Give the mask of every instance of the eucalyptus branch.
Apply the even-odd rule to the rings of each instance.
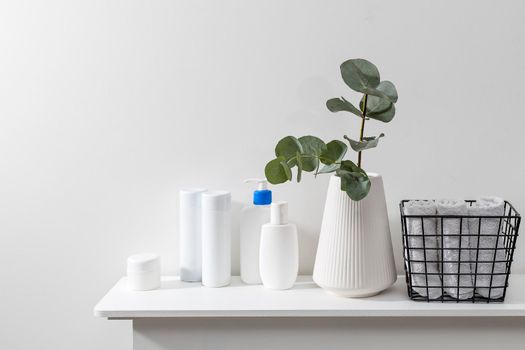
[[[326,101],[326,106],[330,112],[347,112],[356,116],[361,119],[359,139],[354,140],[344,134],[344,139],[348,144],[340,140],[333,140],[326,143],[316,136],[308,135],[299,137],[287,136],[281,139],[275,147],[275,158],[269,161],[265,167],[265,175],[269,182],[273,184],[284,183],[293,179],[292,170],[297,167],[297,182],[301,181],[303,172],[309,172],[315,175],[335,172],[335,176],[341,178],[341,190],[347,193],[352,200],[359,201],[367,195],[370,189],[370,181],[365,170],[361,169],[362,159],[362,151],[376,147],[383,133],[377,136],[365,136],[364,132],[366,121],[372,119],[385,123],[391,122],[395,114],[395,104],[398,99],[397,91],[393,83],[387,80],[381,81],[377,67],[369,61],[357,58],[344,61],[340,67],[341,75],[346,85],[356,92],[363,94],[358,106],[343,97],[332,98]],[[357,163],[344,159],[348,148],[358,153]]]
[[[363,141],[365,124],[366,118],[367,106],[368,98],[368,94],[366,94],[364,95],[363,112],[361,126],[360,133],[360,137],[359,141]],[[362,155],[362,151],[359,151],[358,154],[358,164],[357,162],[358,167],[361,167]]]

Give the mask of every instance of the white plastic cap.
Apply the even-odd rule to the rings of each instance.
[[[185,205],[190,206],[199,206],[200,208],[201,202],[201,195],[207,190],[204,188],[189,188],[185,189],[181,189],[179,192],[179,197],[182,204],[183,201]]]
[[[256,182],[258,185],[257,190],[267,190],[268,188],[268,182],[266,179],[258,178],[249,178],[245,180],[244,179],[244,183]]]
[[[127,262],[127,269],[128,273],[133,272],[145,272],[160,271],[160,259],[159,255],[150,253],[142,253],[134,255],[128,257]]]
[[[230,192],[226,191],[209,191],[202,194],[202,210],[222,211],[226,211],[230,210],[231,206],[231,196]]]
[[[283,225],[288,224],[288,202],[284,201],[280,201],[282,202],[275,202],[271,204],[271,208],[270,223],[274,225]]]

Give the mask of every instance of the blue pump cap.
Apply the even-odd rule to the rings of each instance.
[[[267,205],[272,203],[272,192],[271,190],[263,189],[265,190],[260,190],[254,191],[253,198],[253,204],[256,205]]]
[[[254,191],[253,198],[253,204],[256,205],[268,205],[272,203],[272,191],[267,189],[267,187],[268,183],[266,179],[251,178],[244,181],[246,183],[250,182],[254,182],[258,183],[258,188]]]

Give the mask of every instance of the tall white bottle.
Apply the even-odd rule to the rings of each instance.
[[[181,281],[192,282],[196,282],[201,281],[202,258],[201,221],[201,195],[207,190],[199,188],[197,189],[184,189],[180,191],[179,198],[180,202],[179,211],[179,259],[180,277]]]
[[[272,192],[266,188],[268,184],[266,179],[254,179],[246,179],[244,183],[253,182],[258,183],[258,188],[253,194],[253,204],[242,209],[240,220],[240,272],[241,280],[247,284],[260,284],[261,280],[259,266],[259,252],[261,232],[262,225],[268,223],[270,219],[270,205],[272,201]]]
[[[263,225],[261,233],[260,260],[260,272],[263,285],[267,288],[272,289],[287,289],[292,288],[297,278],[299,261],[297,229],[295,225],[288,223],[288,202],[277,202],[271,204],[271,219],[270,223]]]
[[[202,194],[202,285],[209,287],[221,287],[229,284],[231,277],[231,196],[229,192],[225,191],[209,191]]]

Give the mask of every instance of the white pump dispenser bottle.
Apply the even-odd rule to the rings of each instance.
[[[253,204],[242,209],[240,220],[240,272],[241,280],[247,284],[260,284],[261,280],[259,268],[259,253],[261,229],[262,225],[268,222],[270,217],[270,205],[272,201],[272,192],[267,189],[268,183],[266,179],[252,178],[245,180],[245,183],[256,182],[258,186],[253,195]]]
[[[270,222],[262,226],[260,249],[260,272],[263,285],[267,288],[280,290],[292,288],[297,278],[298,272],[299,257],[298,250],[298,238],[296,225],[292,224],[288,222],[288,202],[277,202],[271,204],[271,218]]]

